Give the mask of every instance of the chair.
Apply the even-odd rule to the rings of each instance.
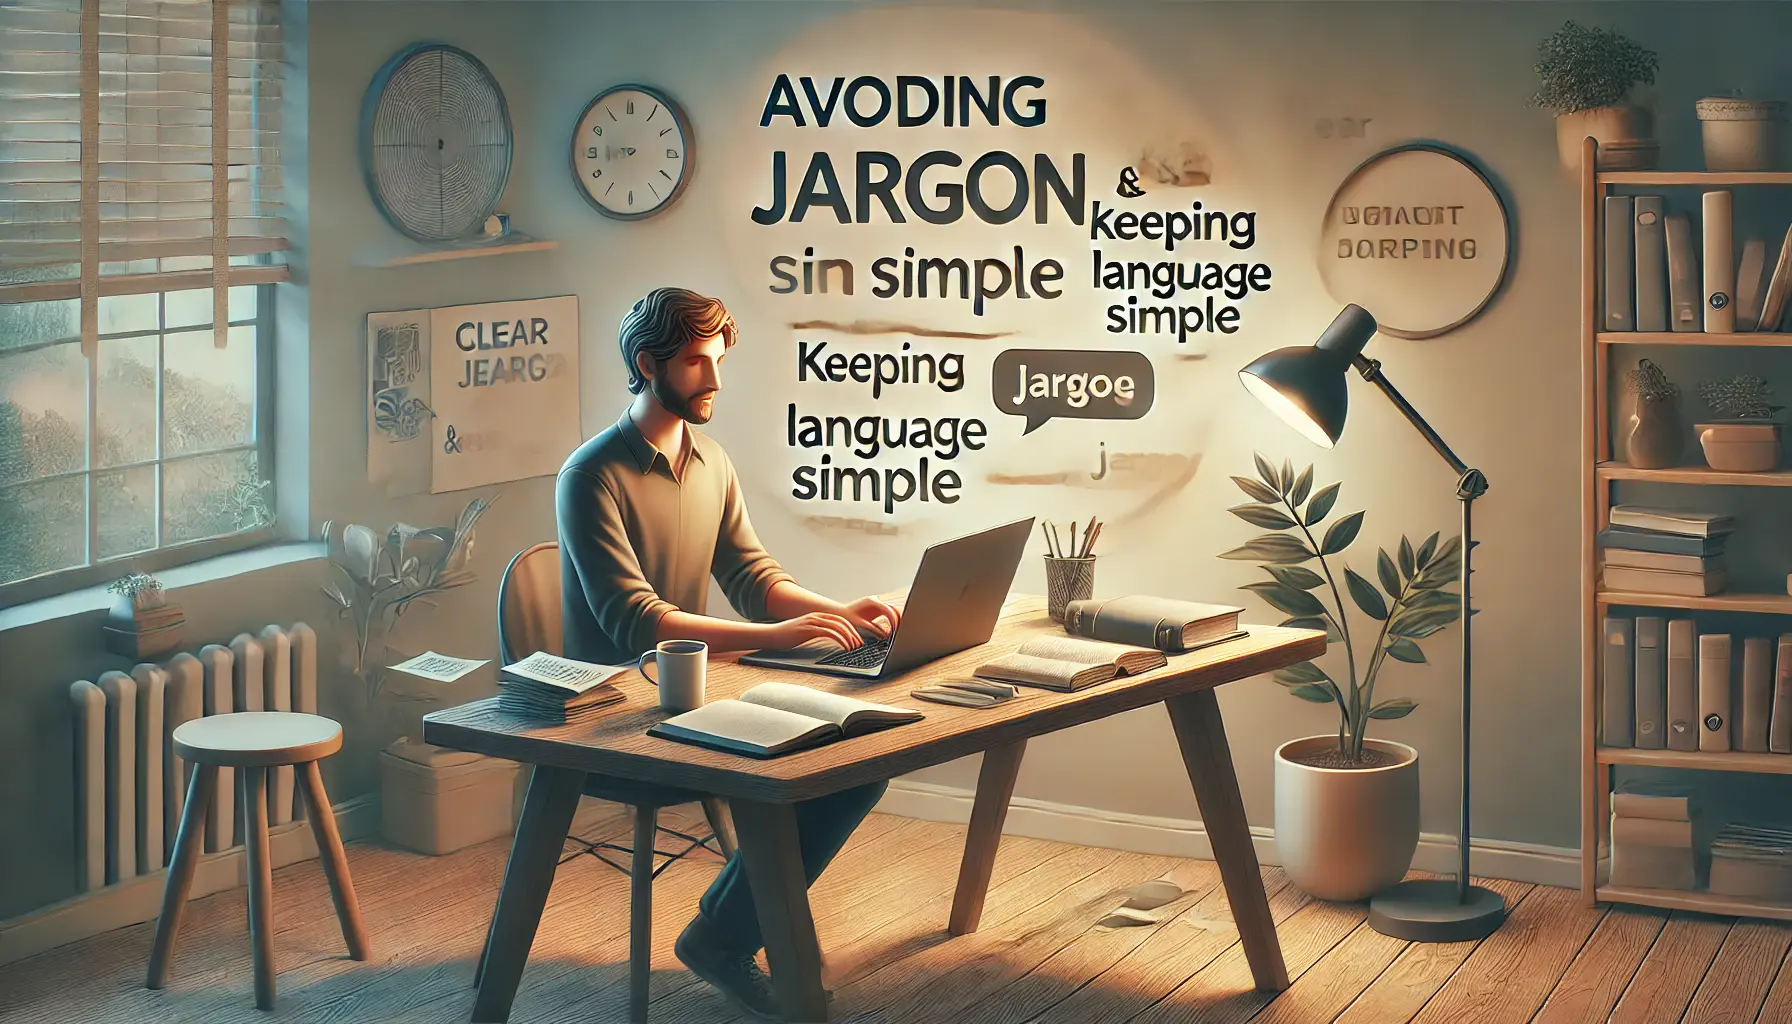
[[[713,839],[721,856],[732,857],[736,846],[723,800],[685,789],[592,774],[587,776],[584,794],[634,808],[634,834],[632,848],[610,843],[585,844],[593,855],[631,876],[630,943],[630,1020],[646,1021],[650,962],[652,880],[670,864]],[[564,624],[562,610],[562,570],[558,543],[542,543],[523,550],[512,559],[500,582],[498,606],[500,656],[506,665],[539,651],[561,656],[564,649]],[[659,811],[665,807],[701,802],[713,835],[703,839],[658,825]],[[655,849],[657,836],[662,832],[688,842],[684,849],[670,853]],[[604,849],[631,855],[627,868],[603,854]],[[482,952],[474,983],[483,973],[485,956]],[[653,862],[656,854],[667,857],[656,869]]]
[[[283,712],[244,712],[203,717],[181,724],[171,736],[175,753],[191,766],[191,777],[166,882],[149,961],[146,988],[161,989],[166,984],[172,950],[201,849],[207,808],[215,793],[219,766],[236,767],[249,881],[248,919],[251,932],[255,1001],[261,1011],[274,1008],[275,978],[272,950],[271,871],[266,790],[274,767],[296,765],[306,808],[350,956],[359,962],[368,959],[368,944],[346,857],[317,763],[342,747],[342,730],[336,722],[318,715]]]

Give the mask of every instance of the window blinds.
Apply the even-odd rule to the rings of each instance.
[[[0,302],[80,299],[84,346],[92,357],[99,296],[212,287],[219,306],[226,302],[226,285],[269,283],[286,278],[276,256],[286,248],[280,196],[281,49],[278,0],[0,0]],[[221,308],[213,319],[222,345],[228,316]]]

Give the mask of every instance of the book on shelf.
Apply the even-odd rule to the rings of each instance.
[[[1154,649],[1169,653],[1180,653],[1244,636],[1238,625],[1242,607],[1194,602],[1143,595],[1133,595],[1112,599],[1070,601],[1065,605],[1064,628],[1068,633],[1085,638]]]
[[[1619,526],[1609,526],[1597,533],[1596,542],[1601,548],[1618,548],[1670,554],[1680,554],[1706,557],[1723,554],[1726,544],[1727,534],[1704,537],[1691,536]]]
[[[647,730],[649,735],[755,758],[770,758],[922,719],[922,712],[867,701],[796,684],[768,682],[751,687],[737,699],[715,701],[655,724]]]
[[[1701,752],[1727,752],[1732,749],[1731,740],[1732,725],[1731,686],[1732,638],[1730,634],[1700,634],[1699,639],[1698,692],[1699,737],[1698,748]]]
[[[997,658],[977,668],[973,675],[978,678],[1069,692],[1109,681],[1121,675],[1135,675],[1161,667],[1167,663],[1167,657],[1159,650],[1068,636],[1045,635],[1028,639],[1014,652]]]
[[[1764,637],[1749,637],[1744,640],[1741,676],[1741,704],[1736,715],[1735,746],[1740,752],[1769,753],[1769,719],[1772,701],[1774,642]]]
[[[1735,527],[1734,517],[1727,514],[1705,512],[1691,509],[1635,505],[1614,505],[1609,512],[1609,525],[1694,537],[1713,537],[1733,532]]]
[[[1733,244],[1733,194],[1727,190],[1712,190],[1704,193],[1702,202],[1703,256],[1702,264],[1705,306],[1705,331],[1709,333],[1733,333],[1735,329],[1735,288],[1736,268]]]
[[[1699,264],[1693,241],[1690,217],[1684,211],[1666,214],[1664,221],[1668,269],[1670,304],[1670,330],[1674,332],[1698,332],[1703,330],[1703,290],[1699,275]]]
[[[1609,885],[1626,887],[1678,890],[1691,890],[1697,887],[1697,858],[1693,847],[1665,846],[1614,843],[1611,848],[1611,865]]]
[[[1781,827],[1731,823],[1719,830],[1711,843],[1710,891],[1719,895],[1776,900],[1792,900],[1792,830]]]
[[[1694,814],[1693,795],[1689,788],[1666,783],[1633,781],[1621,784],[1612,794],[1612,812],[1614,816],[1633,818],[1649,818],[1672,821],[1689,821]]]
[[[1777,643],[1774,683],[1771,701],[1769,731],[1769,752],[1779,754],[1792,754],[1792,634],[1780,634]]]
[[[1696,621],[1688,619],[1675,619],[1668,623],[1667,674],[1667,714],[1668,720],[1667,749],[1680,751],[1694,751],[1698,750],[1697,648]]]
[[[498,709],[504,712],[553,724],[576,724],[597,716],[599,712],[625,699],[625,694],[610,681],[633,667],[596,665],[538,652],[499,671]]]
[[[1723,593],[1727,585],[1727,574],[1723,569],[1700,573],[1688,573],[1615,566],[1608,563],[1603,571],[1605,589],[1679,596],[1710,596]]]
[[[1766,239],[1751,237],[1744,242],[1738,263],[1736,293],[1736,332],[1753,332],[1759,328],[1764,305],[1768,268],[1766,261]]]
[[[1772,332],[1780,330],[1781,323],[1792,301],[1792,226],[1789,226],[1781,246],[1774,270],[1768,281],[1767,290],[1763,300],[1763,310],[1757,326],[1758,331]]]
[[[1643,551],[1621,548],[1605,548],[1602,553],[1603,565],[1610,567],[1621,567],[1685,573],[1703,573],[1725,570],[1723,555],[1702,556]]]
[[[1666,741],[1666,646],[1665,642],[1666,620],[1658,616],[1638,616],[1635,621],[1634,711],[1635,715],[1635,746],[1646,749],[1664,749]]]
[[[1637,330],[1633,317],[1634,265],[1632,258],[1635,248],[1633,237],[1633,197],[1626,195],[1609,195],[1604,198],[1604,305],[1603,330],[1609,332],[1624,332]]]
[[[1664,332],[1668,330],[1668,291],[1666,245],[1662,196],[1635,196],[1634,201],[1635,227],[1635,266],[1636,330],[1646,332]]]
[[[1642,817],[1629,817],[1614,813],[1611,825],[1611,839],[1614,846],[1618,844],[1692,848],[1694,842],[1693,831],[1693,822],[1689,819],[1678,820]]]
[[[1627,617],[1607,617],[1603,624],[1602,722],[1601,735],[1603,744],[1608,747],[1631,747],[1633,743],[1634,708],[1633,704],[1634,694],[1632,676],[1635,620]]]

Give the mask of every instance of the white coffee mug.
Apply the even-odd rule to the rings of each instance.
[[[708,646],[705,642],[693,640],[675,639],[661,642],[654,649],[643,653],[637,661],[637,670],[658,687],[660,708],[678,712],[693,710],[703,705],[704,701]],[[646,665],[650,661],[656,665],[658,678],[647,672]]]

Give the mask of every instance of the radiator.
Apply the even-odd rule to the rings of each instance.
[[[162,664],[139,664],[129,672],[114,671],[70,685],[73,707],[77,886],[88,892],[161,870],[171,858],[187,789],[188,765],[173,753],[172,734],[179,725],[201,716],[258,710],[316,711],[317,637],[312,629],[301,622],[290,627],[268,626],[256,636],[241,633],[227,645],[207,645],[195,655],[183,653]],[[213,804],[207,810],[204,851],[213,854],[241,845],[243,838],[233,768],[220,767]],[[296,805],[293,768],[274,769],[267,791],[270,826],[292,822]]]

